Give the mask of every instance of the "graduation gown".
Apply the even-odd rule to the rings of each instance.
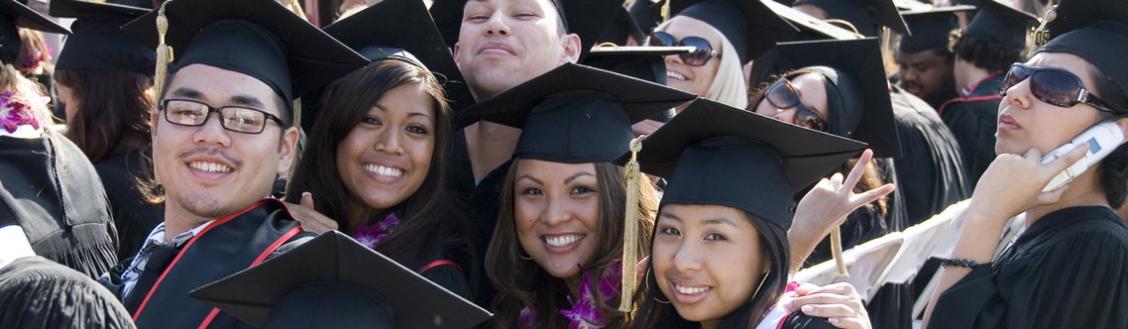
[[[114,227],[107,198],[94,168],[81,150],[67,139],[53,133],[48,133],[42,138],[28,139],[0,136],[0,178],[0,226],[19,225],[26,234],[35,253],[94,278],[110,269],[116,262],[117,234]]]
[[[897,169],[898,189],[903,197],[907,221],[905,226],[911,226],[921,222],[944,210],[948,206],[969,197],[971,190],[967,180],[960,148],[952,132],[943,122],[934,109],[921,99],[895,86],[890,92],[895,122],[900,143],[901,155],[893,159]]]
[[[139,328],[230,328],[243,326],[240,322],[220,312],[207,303],[189,296],[189,291],[260,263],[273,253],[290,247],[287,243],[310,235],[302,233],[298,223],[291,218],[281,201],[267,198],[260,201],[239,212],[216,220],[179,248],[161,248],[152,253],[135,286],[123,300]]]
[[[55,328],[130,329],[135,327],[127,312],[112,293],[85,275],[41,257],[33,256],[18,259],[0,269],[0,311],[0,328]]]
[[[118,233],[119,241],[118,246],[118,263],[137,254],[148,235],[162,220],[164,214],[162,205],[148,203],[138,187],[137,182],[138,177],[147,180],[152,178],[152,165],[145,160],[141,150],[127,147],[120,147],[99,163],[95,164],[95,168],[102,181],[111,206],[114,220],[114,225]]]
[[[1110,208],[1099,206],[1085,206],[1062,209],[1047,215],[1035,222],[992,264],[976,268],[941,295],[931,317],[929,328],[1128,328],[1128,313],[1124,310],[1128,302],[1128,229]]]
[[[491,171],[479,182],[475,182],[464,130],[460,130],[452,137],[450,176],[450,189],[465,212],[470,214],[471,225],[474,229],[471,240],[477,260],[476,273],[469,273],[474,293],[477,297],[476,304],[489,309],[494,292],[493,286],[484,271],[484,260],[497,220],[500,203],[501,189],[512,162],[508,161]]]
[[[951,130],[959,145],[966,168],[967,179],[973,189],[983,173],[996,156],[995,149],[995,135],[997,127],[997,116],[999,103],[1003,97],[999,95],[1005,77],[1000,73],[991,76],[978,83],[970,94],[949,101],[942,105],[939,110],[941,118]]]

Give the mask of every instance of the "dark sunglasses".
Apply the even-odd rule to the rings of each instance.
[[[780,109],[794,108],[796,112],[794,116],[794,123],[805,128],[822,131],[826,130],[826,120],[821,117],[817,111],[808,107],[801,102],[799,92],[786,78],[782,78],[770,86],[764,96],[770,104]]]
[[[715,57],[719,58],[720,54],[714,50],[710,43],[704,38],[693,36],[686,37],[679,40],[670,34],[662,31],[656,31],[651,34],[647,40],[648,46],[660,46],[664,47],[687,46],[695,48],[693,52],[679,54],[680,59],[687,65],[696,66],[704,66],[710,59]]]
[[[1088,104],[1101,111],[1113,113],[1119,113],[1124,111],[1117,111],[1086,89],[1081,79],[1072,73],[1062,69],[1054,68],[1035,68],[1019,63],[1014,63],[1010,68],[1005,77],[1000,95],[1005,96],[1007,90],[1024,80],[1030,79],[1030,90],[1037,99],[1049,104],[1061,107],[1071,107],[1078,104]]]

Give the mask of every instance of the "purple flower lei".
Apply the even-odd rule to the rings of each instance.
[[[29,111],[30,107],[26,104],[14,99],[11,91],[5,91],[0,96],[0,125],[9,133],[14,133],[20,125],[31,125],[34,129],[39,129],[40,125],[35,115]]]
[[[359,226],[353,236],[354,239],[371,249],[375,249],[389,238],[394,231],[400,224],[399,218],[394,214],[389,214],[382,219],[373,223]]]
[[[589,284],[593,274],[590,270],[581,266],[581,283],[578,303],[569,295],[568,300],[572,305],[571,309],[560,310],[560,314],[569,320],[569,329],[597,329],[606,327],[609,323],[600,313]],[[611,272],[600,278],[598,286],[598,295],[606,302],[616,298],[621,280],[621,269],[617,261],[610,266]],[[528,307],[521,309],[518,319],[518,327],[523,329],[536,327],[536,319],[535,312]]]

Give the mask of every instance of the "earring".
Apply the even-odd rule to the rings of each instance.
[[[752,294],[752,299],[755,299],[762,287],[766,281],[766,280],[770,274],[770,271],[766,271],[768,272],[765,272],[753,295]]]
[[[661,304],[670,304],[670,300],[663,300],[659,299],[658,295],[654,295],[656,296],[653,296],[653,300]],[[644,284],[648,284],[650,281],[650,274],[652,269],[648,267],[644,280],[645,278]],[[661,294],[660,289],[657,294]]]
[[[524,254],[521,250],[518,250],[518,256],[520,259],[528,261],[532,261],[534,259],[530,256],[528,256]]]

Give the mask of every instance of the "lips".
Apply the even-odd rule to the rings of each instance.
[[[405,176],[406,170],[399,166],[390,163],[378,161],[374,161],[370,162],[363,162],[361,166],[367,177],[371,178],[375,182],[386,184],[392,184],[401,179]]]
[[[682,81],[688,81],[688,78],[684,74],[671,70],[667,70],[667,78],[670,79]]]
[[[515,55],[515,50],[511,47],[503,43],[495,42],[488,42],[480,47],[477,52],[479,55],[492,53],[495,54],[502,54]]]
[[[582,234],[572,233],[567,233],[563,234],[547,234],[542,236],[542,239],[550,252],[566,252],[574,250],[586,236]]]
[[[713,287],[709,286],[671,280],[669,283],[673,291],[674,299],[680,304],[692,304],[700,301],[704,299],[708,293],[710,293]]]
[[[233,170],[231,167],[226,165],[227,164],[213,162],[201,161],[192,161],[187,165],[192,169],[208,173],[229,173]]]
[[[1017,122],[1010,114],[1004,114],[999,117],[998,123],[998,129],[1019,129],[1022,127]]]
[[[239,168],[240,161],[236,161],[225,155],[222,151],[216,150],[197,149],[186,153],[180,157],[192,176],[205,182],[213,183],[230,175]]]

